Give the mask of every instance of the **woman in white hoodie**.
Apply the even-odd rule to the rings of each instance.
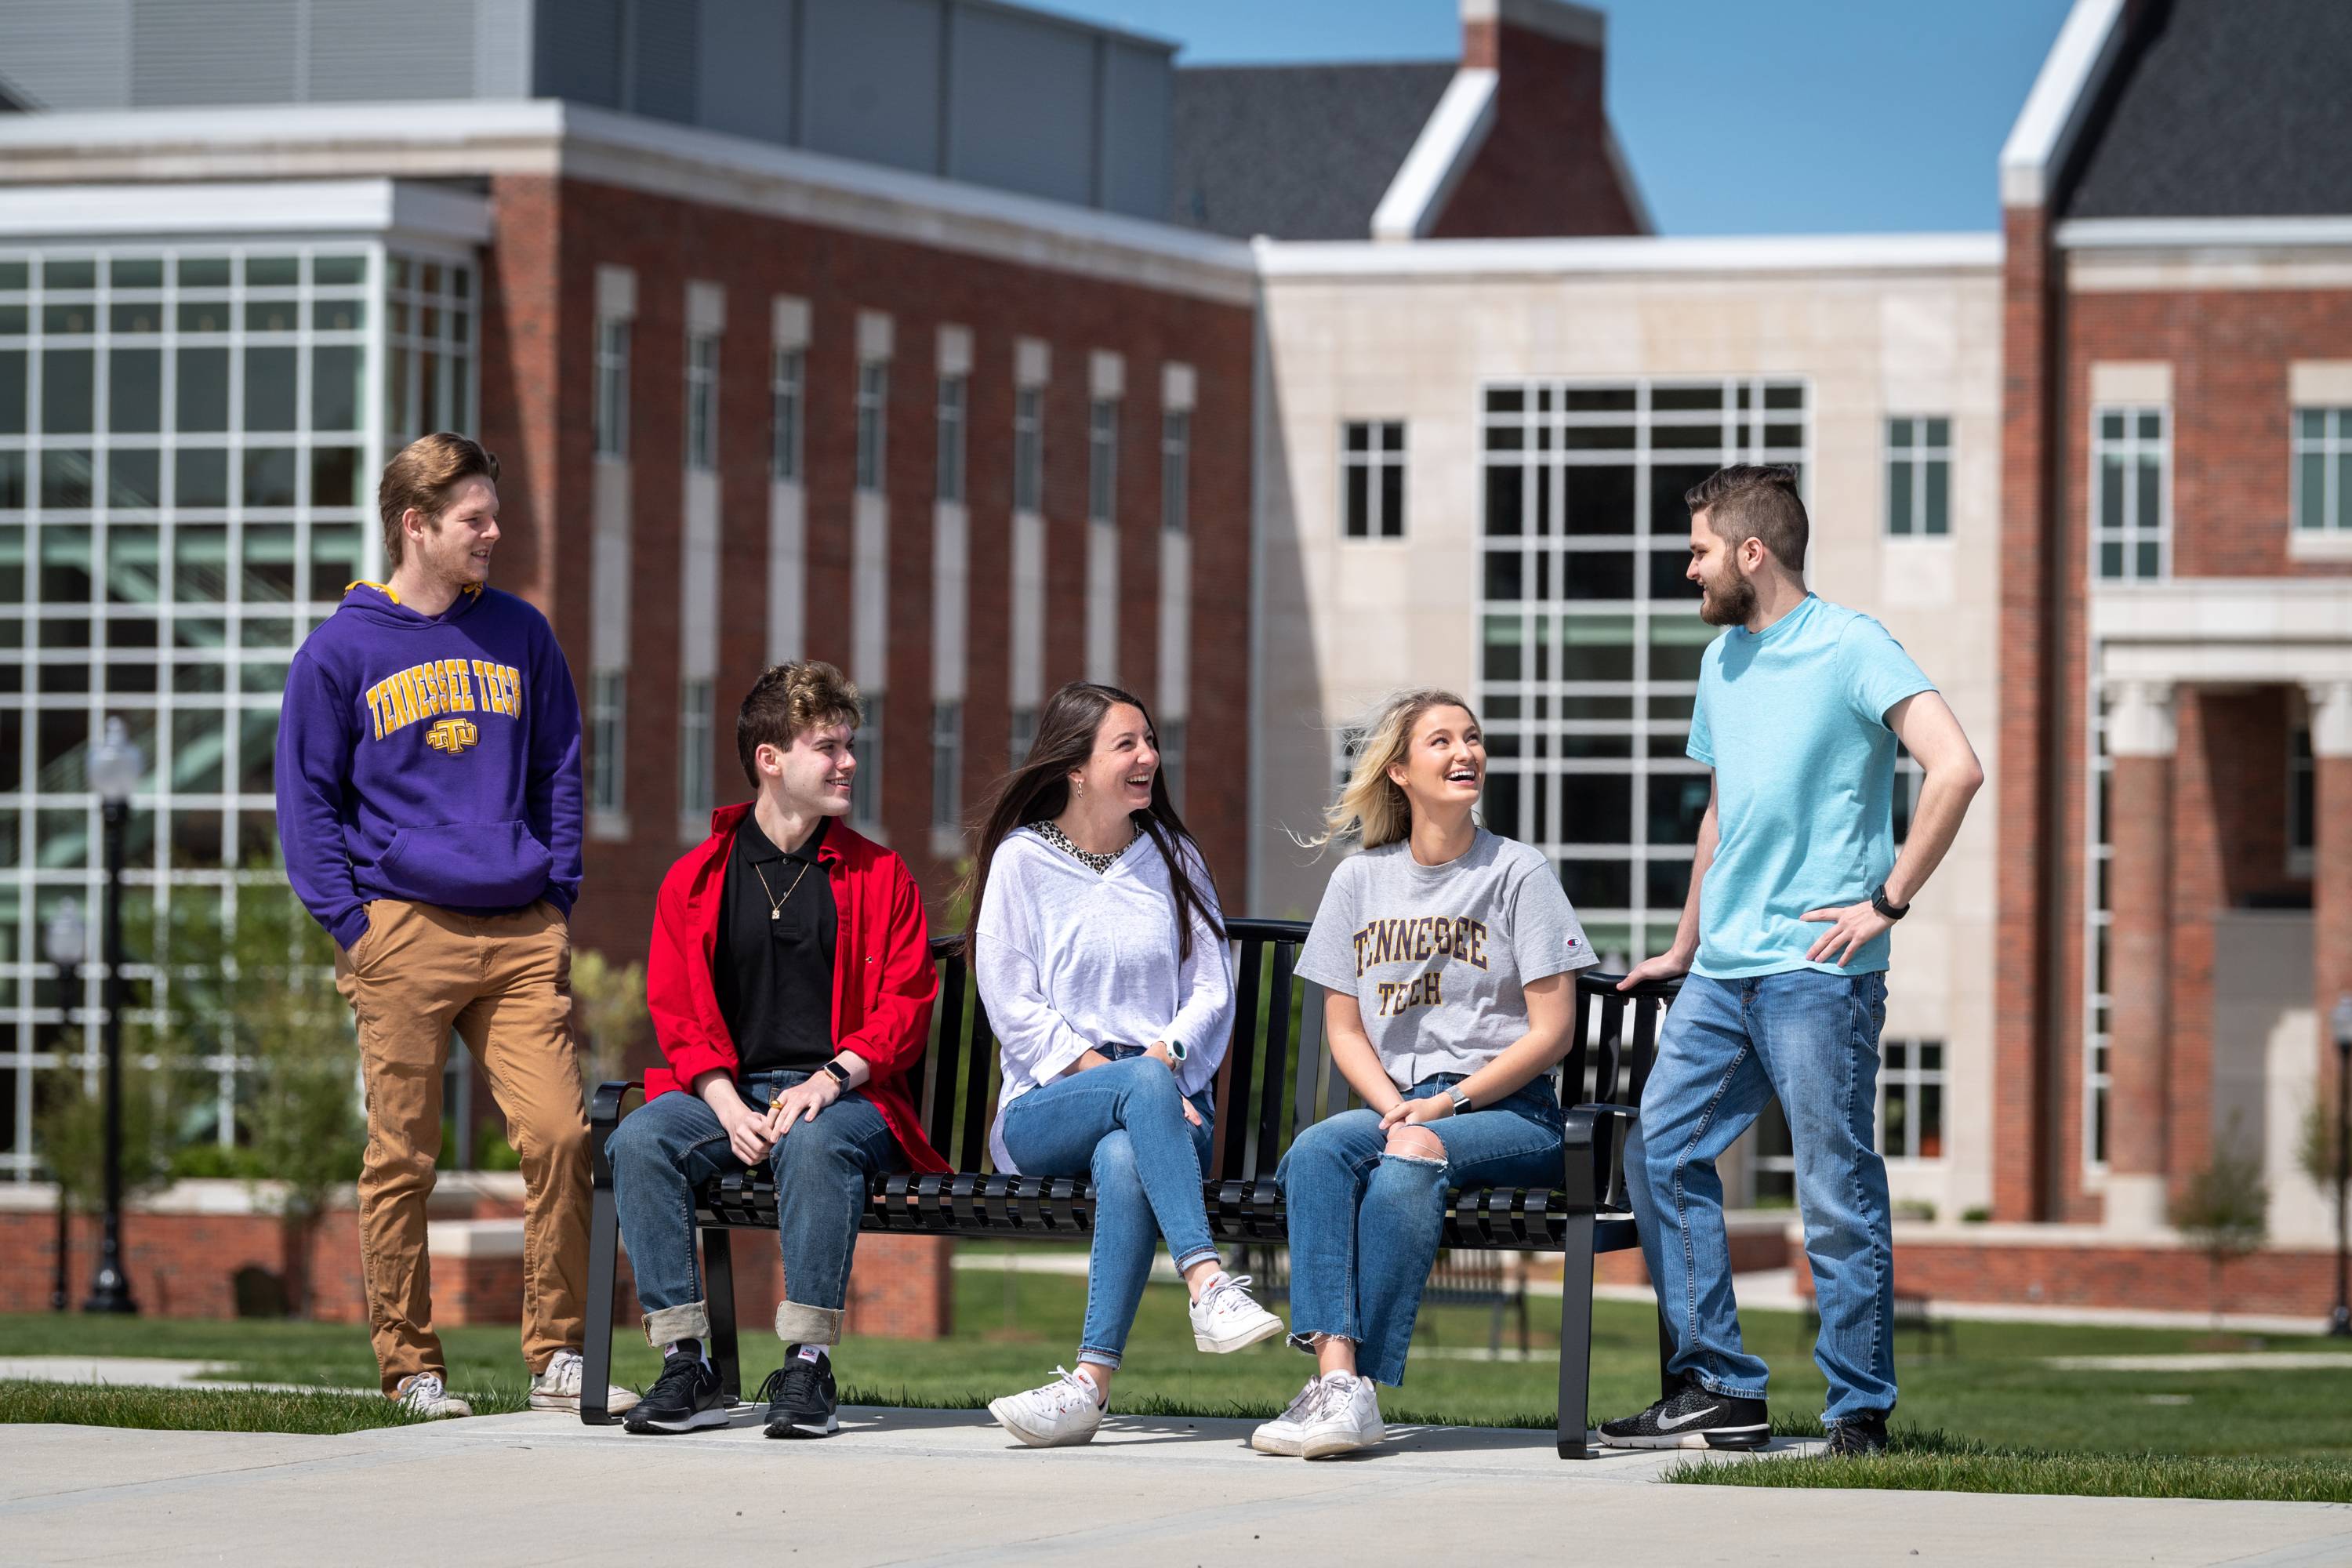
[[[1282,1325],[1223,1270],[1205,1218],[1202,1170],[1211,1146],[1213,1079],[1234,1026],[1234,997],[1214,884],[1167,794],[1150,720],[1139,699],[1106,685],[1070,683],[1046,702],[1030,756],[1002,784],[986,818],[970,885],[971,969],[1000,1049],[1003,1087],[990,1151],[999,1172],[1091,1178],[1095,1210],[1087,1310],[1075,1373],[1059,1369],[1053,1383],[992,1402],[991,1414],[1021,1441],[1035,1447],[1084,1443],[1097,1430],[1159,1240],[1163,1237],[1192,1296],[1191,1320],[1199,1348],[1226,1352],[1278,1334]]]

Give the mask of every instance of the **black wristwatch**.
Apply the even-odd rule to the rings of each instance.
[[[850,1085],[850,1072],[836,1059],[830,1059],[824,1063],[821,1070],[833,1079],[838,1088],[846,1092]]]
[[[1894,905],[1886,898],[1885,885],[1883,881],[1871,894],[1870,904],[1884,918],[1891,921],[1899,921],[1909,913],[1910,904]]]

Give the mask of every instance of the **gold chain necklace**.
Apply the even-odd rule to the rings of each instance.
[[[796,875],[782,900],[775,900],[771,887],[759,862],[752,860],[753,868],[762,886],[763,895],[771,903],[770,920],[775,922],[780,917],[781,910],[793,895],[808,868],[808,862],[803,859]]]

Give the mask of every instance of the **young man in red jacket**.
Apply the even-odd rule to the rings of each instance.
[[[904,1080],[925,1052],[936,986],[920,892],[902,859],[847,828],[860,700],[836,668],[810,660],[771,668],[757,682],[739,712],[736,744],[757,798],[714,813],[711,837],[674,864],[659,891],[648,964],[648,1005],[667,1068],[647,1072],[647,1105],[623,1120],[608,1142],[618,1215],[651,1342],[665,1352],[664,1372],[625,1421],[631,1433],[677,1433],[727,1423],[718,1378],[703,1350],[709,1321],[695,1248],[691,1193],[708,1177],[768,1163],[776,1182],[786,1292],[774,1318],[786,1362],[766,1383],[768,1437],[822,1436],[835,1431],[836,1388],[828,1352],[840,1335],[851,1259],[871,1180],[889,1171],[949,1169],[926,1142]]]

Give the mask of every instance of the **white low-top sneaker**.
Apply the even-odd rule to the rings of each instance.
[[[1321,1403],[1328,1397],[1352,1397],[1355,1375],[1345,1372],[1310,1377],[1292,1402],[1278,1416],[1257,1426],[1250,1440],[1255,1450],[1272,1455],[1299,1457],[1306,1426],[1313,1418]]]
[[[1197,1349],[1218,1353],[1231,1352],[1283,1333],[1282,1321],[1253,1299],[1246,1290],[1252,1277],[1220,1275],[1189,1308]]]
[[[400,1404],[412,1411],[434,1418],[467,1417],[473,1415],[470,1404],[448,1392],[442,1375],[433,1373],[419,1373],[399,1384],[396,1397]]]
[[[579,1412],[584,1375],[584,1357],[580,1352],[566,1349],[556,1352],[544,1370],[533,1377],[529,1396],[530,1409]],[[633,1408],[641,1397],[633,1391],[615,1385],[607,1385],[606,1408],[609,1414],[620,1415]]]
[[[1326,1379],[1327,1395],[1301,1424],[1299,1453],[1307,1459],[1331,1457],[1371,1447],[1384,1439],[1385,1430],[1379,1413],[1375,1383],[1368,1377],[1354,1376],[1352,1387],[1336,1386],[1337,1377],[1349,1374],[1337,1374]]]
[[[1024,1444],[1032,1447],[1076,1446],[1090,1441],[1100,1426],[1106,1409],[1091,1379],[1081,1373],[1056,1367],[1057,1378],[1040,1387],[994,1400],[987,1406],[992,1417]]]

